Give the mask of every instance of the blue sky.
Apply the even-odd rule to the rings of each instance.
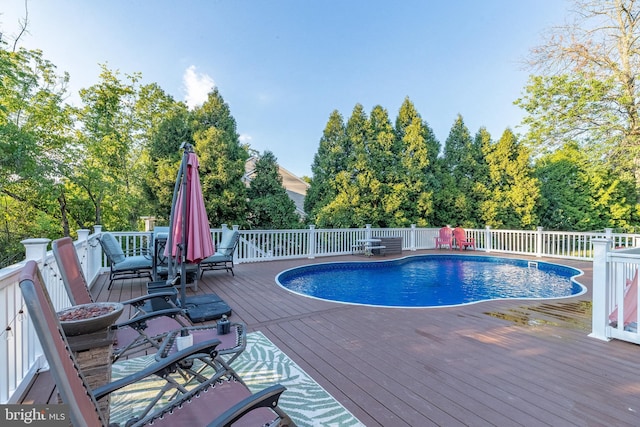
[[[101,62],[124,74],[142,72],[143,83],[157,82],[168,94],[192,104],[200,103],[214,84],[229,105],[242,140],[258,151],[272,150],[281,165],[297,175],[311,175],[311,164],[330,113],[337,109],[347,121],[355,105],[360,102],[368,113],[376,104],[386,108],[393,122],[405,97],[409,97],[443,145],[458,113],[473,135],[484,125],[496,140],[508,126],[518,133],[523,112],[512,104],[522,94],[529,72],[521,64],[531,48],[541,43],[545,29],[564,23],[568,8],[567,0],[460,0],[456,1],[272,0],[97,1],[75,0],[29,0],[29,33],[21,38],[23,47],[41,49],[50,61],[71,75],[70,102],[77,100],[77,90],[97,83]],[[7,36],[16,35],[18,19],[24,17],[24,0],[2,0],[0,7],[0,30]]]

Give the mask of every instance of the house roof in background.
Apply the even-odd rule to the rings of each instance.
[[[304,201],[309,184],[297,176],[278,164],[280,177],[282,178],[282,184],[291,200],[295,203],[298,214],[304,217],[306,215],[304,211]],[[252,156],[245,162],[245,174],[242,179],[248,187],[255,173],[255,163],[259,158],[256,156]]]

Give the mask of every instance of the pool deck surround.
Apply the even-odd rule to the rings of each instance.
[[[637,345],[615,340],[607,342],[588,337],[591,327],[592,263],[586,262],[516,256],[520,258],[566,265],[580,269],[585,273],[576,279],[589,290],[576,297],[551,300],[496,300],[454,307],[428,308],[386,308],[336,303],[306,297],[289,292],[275,283],[276,275],[286,269],[311,263],[335,261],[364,261],[362,256],[337,257],[239,264],[234,267],[235,277],[223,271],[207,272],[199,282],[197,294],[215,292],[233,308],[231,320],[244,322],[250,331],[260,331],[267,337],[367,426],[640,426],[640,350]],[[147,290],[145,280],[134,279],[118,282],[108,291],[108,275],[102,275],[91,290],[98,301],[118,301],[140,295]],[[431,251],[403,252],[402,256],[427,253],[448,253],[447,249]],[[488,255],[484,252],[464,251],[467,256]],[[395,256],[384,256],[373,260],[390,259]]]

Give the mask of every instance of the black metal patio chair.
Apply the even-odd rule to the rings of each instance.
[[[115,280],[131,278],[152,278],[153,260],[151,254],[125,254],[121,245],[112,234],[104,232],[98,239],[110,265],[110,282],[107,289],[110,289]]]
[[[239,239],[239,234],[238,230],[226,229],[222,231],[222,237],[220,243],[216,247],[216,252],[199,263],[200,271],[201,278],[205,271],[216,270],[225,270],[234,274],[233,270],[234,266],[234,255]]]

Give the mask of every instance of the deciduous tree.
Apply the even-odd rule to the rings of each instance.
[[[576,143],[568,143],[559,149],[541,158],[536,164],[535,175],[540,182],[541,196],[538,211],[541,226],[554,230],[564,230],[587,231],[601,230],[607,227],[629,229],[632,214],[628,198],[633,198],[633,183],[625,181],[611,173],[611,170],[600,162],[592,161]]]
[[[629,174],[635,177],[636,183],[640,183],[640,93],[638,83],[640,72],[640,4],[635,0],[576,0],[574,21],[553,29],[543,44],[532,51],[530,64],[537,75],[532,76],[522,98],[516,102],[529,114],[523,122],[530,128],[526,139],[536,146],[552,150],[574,141],[590,153],[592,159],[607,160],[617,174]]]

